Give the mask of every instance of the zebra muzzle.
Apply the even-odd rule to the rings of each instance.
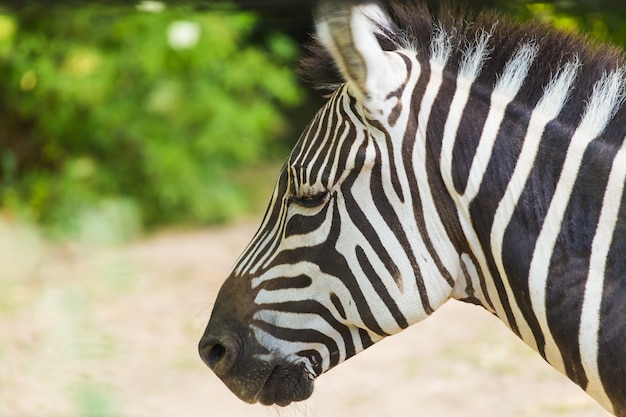
[[[242,400],[249,403],[259,402],[265,405],[273,405],[286,406],[292,402],[304,400],[312,394],[314,378],[305,365],[303,361],[293,361],[278,357],[274,357],[252,340],[231,336],[209,329],[201,339],[198,347],[201,358],[205,363],[224,383],[228,388]]]

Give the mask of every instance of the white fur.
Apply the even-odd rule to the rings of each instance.
[[[613,162],[607,186],[604,194],[603,203],[597,227],[592,244],[589,273],[586,283],[582,309],[579,333],[579,345],[582,363],[589,381],[587,392],[611,411],[611,403],[602,387],[597,363],[600,314],[606,263],[613,233],[618,220],[618,216],[626,180],[626,147],[622,145]]]
[[[610,118],[606,116],[599,116],[594,113],[602,112],[610,115],[614,114],[622,93],[623,82],[616,72],[602,78],[597,82],[588,105],[586,113],[571,140],[556,189],[535,246],[535,251],[530,265],[529,282],[531,301],[539,323],[546,337],[546,345],[555,347],[549,351],[560,357],[554,341],[549,330],[545,306],[545,300],[550,261],[562,224],[563,219],[580,167],[585,150],[591,141],[601,134]],[[547,357],[549,363],[557,359]]]
[[[612,118],[624,100],[624,96],[626,69],[620,68],[605,76],[594,85],[594,90],[586,108],[585,114],[580,125],[580,129],[584,132],[588,132],[588,136],[597,136],[603,131],[608,123]]]
[[[565,64],[551,80],[545,89],[543,95],[531,116],[521,152],[515,168],[504,195],[496,211],[491,233],[491,248],[500,274],[505,275],[502,257],[502,250],[504,235],[532,169],[546,125],[558,115],[564,105],[572,86],[580,63],[576,59]],[[545,282],[547,278],[547,268],[545,274],[533,269],[531,264],[531,270],[529,274],[529,285],[534,296],[533,309],[544,332],[546,343],[546,359],[557,369],[563,372],[564,368],[562,359],[554,341],[547,327],[547,321],[545,309]],[[520,331],[522,339],[533,348],[537,349],[535,340],[518,308],[515,308],[516,318],[521,325]],[[551,252],[551,247],[542,247],[538,254],[549,260]],[[513,303],[515,299],[511,288],[507,284],[506,289],[508,299]]]
[[[533,42],[522,44],[512,57],[506,64],[503,72],[499,77],[495,86],[495,91],[506,97],[509,101],[513,99],[518,92],[526,78],[530,67],[537,55],[538,51],[537,45]]]
[[[533,43],[522,44],[506,65],[503,73],[499,76],[491,96],[491,105],[470,171],[467,186],[464,195],[460,196],[459,203],[466,209],[476,196],[482,182],[495,142],[507,106],[514,99],[527,76],[529,69],[537,54],[537,46]],[[475,78],[478,74],[477,68],[485,60],[486,49],[489,33],[483,32],[477,44],[482,46],[472,48],[472,50],[482,50],[480,58],[475,59],[473,65],[468,65],[471,69],[462,72],[471,74]],[[444,146],[444,150],[447,159],[451,159],[452,144],[448,148]],[[448,168],[442,167],[443,173],[451,176],[450,168],[451,161]],[[449,191],[454,195],[453,189],[449,186]],[[462,65],[463,69],[467,65]]]
[[[383,51],[376,37],[376,33],[384,33],[379,26],[390,28],[390,24],[382,10],[377,5],[371,4],[350,7],[316,23],[318,37],[333,57],[344,78],[352,88],[353,93],[372,117],[383,117],[389,109],[389,104],[385,102],[388,92],[397,88],[404,79],[406,74],[395,74],[398,67],[393,61],[392,55]]]
[[[358,7],[362,15],[365,16],[370,23],[370,29],[374,32],[384,36],[388,38],[387,33],[391,33],[391,24],[387,15],[378,5],[372,3],[368,4],[359,5]]]
[[[471,166],[466,193],[458,198],[460,218],[469,219],[469,206],[479,189],[489,160],[506,107],[514,98],[526,77],[529,68],[536,53],[536,47],[530,43],[522,46],[508,62],[502,75],[498,80],[492,94],[492,103],[478,147],[476,155]],[[451,108],[459,110],[452,111],[447,120],[443,138],[441,167],[447,187],[451,195],[456,195],[452,181],[452,154],[462,111],[466,106],[471,84],[478,75],[483,62],[486,58],[489,36],[488,32],[482,32],[471,49],[475,54],[474,58],[470,60],[470,53],[466,52],[461,67],[459,84]],[[477,237],[470,223],[462,222],[463,229],[484,273],[489,274],[485,256],[482,250]],[[494,304],[495,311],[506,324],[510,327],[503,310],[498,294],[494,292],[489,295]],[[523,334],[529,337],[530,331],[523,320],[519,320],[522,315],[516,314],[516,320]],[[473,276],[476,285],[478,280]],[[532,342],[533,338],[525,337]]]
[[[297,354],[299,351],[312,349],[316,350],[322,356],[322,373],[326,371],[330,368],[330,353],[327,346],[320,342],[316,343],[306,342],[300,342],[286,341],[278,338],[269,333],[264,330],[257,327],[252,324],[251,326],[258,342],[267,349],[271,353],[263,354],[255,354],[254,357],[259,360],[271,363],[275,362],[278,357],[284,361],[286,357],[296,363],[304,362],[307,369],[310,374],[316,376],[311,365],[308,360]],[[280,356],[275,356],[278,351]]]
[[[577,75],[580,64],[579,58],[576,56],[572,60],[566,63],[551,79],[545,89],[542,97],[534,110],[534,113],[540,113],[545,118],[552,119],[558,116],[568,97],[571,91],[573,83]]]
[[[521,46],[507,63],[503,72],[498,79],[491,96],[491,105],[476,152],[470,169],[465,193],[460,199],[461,206],[467,208],[478,193],[490,159],[500,126],[504,118],[505,111],[509,103],[514,99],[527,76],[530,67],[537,53],[537,48],[535,44],[529,43]]]
[[[489,47],[489,43],[492,33],[481,29],[477,32],[474,40],[463,52],[463,57],[459,69],[459,77],[474,81],[479,75],[484,63],[488,58],[490,52]]]
[[[440,165],[449,192],[455,196],[454,187],[452,181],[452,165],[453,151],[460,122],[466,106],[469,99],[471,86],[475,81],[479,74],[483,64],[488,58],[488,45],[491,33],[482,30],[477,33],[475,40],[463,53],[463,58],[460,65],[457,81],[457,88],[450,107],[450,111],[446,120],[442,142],[442,149]]]
[[[445,66],[452,52],[452,36],[439,26],[435,28],[431,41],[430,48],[430,62],[442,67]]]

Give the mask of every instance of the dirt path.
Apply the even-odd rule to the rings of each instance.
[[[229,268],[256,229],[256,221],[196,232],[165,233],[120,250],[49,248],[28,230],[13,230],[9,240],[0,242],[2,265],[14,265],[0,273],[0,294],[6,294],[0,305],[0,417],[113,416],[143,417],[334,416],[468,416],[608,416],[583,392],[551,368],[513,336],[504,326],[479,308],[452,301],[426,321],[369,349],[318,379],[315,393],[309,401],[284,409],[244,405],[200,362],[195,347],[210,313],[212,301]]]

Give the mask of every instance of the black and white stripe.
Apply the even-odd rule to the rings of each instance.
[[[377,341],[429,316],[450,297],[483,305],[554,366],[616,415],[626,415],[626,230],[626,151],[622,143],[626,135],[625,72],[621,55],[608,47],[592,47],[583,39],[535,25],[512,23],[489,14],[452,19],[446,10],[437,18],[422,6],[392,5],[391,19],[374,6],[325,6],[321,7],[317,30],[321,43],[304,64],[304,71],[321,86],[334,86],[331,97],[304,132],[282,170],[262,225],[234,268],[230,279],[248,286],[254,295],[250,327],[269,358],[279,355],[303,362],[311,374],[318,375]],[[335,62],[343,79],[337,79],[329,65]]]

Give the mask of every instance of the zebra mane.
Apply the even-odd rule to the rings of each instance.
[[[599,43],[582,34],[564,32],[536,22],[522,22],[491,11],[474,12],[463,7],[444,5],[437,11],[430,10],[422,0],[409,3],[398,0],[392,0],[387,10],[391,23],[380,28],[379,42],[384,50],[409,50],[414,52],[420,60],[431,60],[441,53],[441,48],[446,49],[445,71],[455,74],[467,64],[469,55],[478,52],[483,54],[484,58],[473,63],[478,74],[477,83],[491,88],[503,73],[505,66],[522,46],[533,44],[536,48],[536,56],[529,70],[530,76],[525,80],[516,97],[517,104],[533,107],[540,99],[546,87],[555,74],[559,73],[568,62],[576,62],[579,67],[573,90],[558,120],[564,125],[574,125],[580,120],[595,83],[608,73],[623,68],[625,59],[622,51],[614,46]],[[309,54],[301,60],[299,70],[304,80],[315,88],[329,94],[344,82],[331,57],[315,37],[308,47]],[[615,117],[614,122],[626,120],[626,112],[622,109]]]

